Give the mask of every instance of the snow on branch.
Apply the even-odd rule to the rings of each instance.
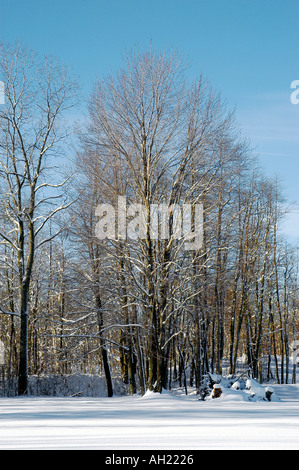
[[[6,311],[7,310],[2,309],[1,305],[0,308],[0,314],[11,315],[19,317],[21,317],[21,315],[19,313]]]

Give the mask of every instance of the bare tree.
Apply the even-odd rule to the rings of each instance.
[[[1,202],[9,224],[6,230],[0,232],[2,242],[10,246],[15,256],[18,273],[21,324],[19,374],[19,394],[26,394],[28,389],[28,310],[30,285],[36,251],[51,239],[56,236],[59,230],[52,235],[44,231],[49,221],[62,210],[68,207],[68,203],[53,190],[64,185],[65,179],[60,182],[53,178],[53,162],[59,159],[62,141],[67,137],[67,132],[58,127],[61,115],[75,104],[75,93],[77,86],[69,77],[68,71],[53,59],[46,58],[42,61],[32,52],[18,45],[11,47],[1,44],[0,49],[0,73],[5,83],[5,104],[0,111],[0,173],[2,189]]]
[[[232,127],[232,118],[223,105],[220,98],[212,92],[208,83],[201,77],[194,86],[188,88],[181,59],[175,54],[157,54],[150,50],[144,53],[137,52],[127,56],[126,69],[121,71],[116,78],[110,77],[97,84],[89,105],[90,121],[86,132],[82,139],[81,165],[94,176],[104,201],[116,204],[117,194],[126,196],[128,201],[142,204],[144,208],[144,236],[131,243],[127,239],[125,251],[119,239],[116,252],[122,258],[114,269],[125,272],[126,288],[124,293],[124,278],[121,282],[123,311],[127,309],[129,303],[141,309],[148,333],[146,342],[147,360],[147,387],[160,391],[167,381],[168,350],[170,346],[172,319],[183,306],[173,308],[171,293],[189,291],[189,275],[181,280],[180,286],[173,284],[177,274],[177,266],[182,262],[187,273],[187,265],[194,265],[194,259],[187,256],[183,249],[184,238],[176,236],[174,206],[186,202],[195,206],[213,185],[213,179],[219,171],[219,165],[215,157],[224,134],[230,134]],[[169,232],[167,240],[155,240],[152,235],[153,206],[163,202],[168,209]],[[117,181],[116,174],[122,182],[122,187]]]

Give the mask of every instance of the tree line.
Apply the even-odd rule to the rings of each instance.
[[[96,83],[86,106],[86,116],[80,125],[70,129],[71,113],[79,103],[79,88],[68,69],[52,58],[42,59],[22,46],[0,46],[0,78],[5,84],[5,104],[0,106],[0,338],[5,346],[5,367],[8,378],[18,377],[18,394],[28,394],[28,376],[33,375],[91,373],[105,375],[108,396],[113,396],[113,377],[120,375],[131,393],[169,389],[177,382],[187,387],[187,381],[199,391],[208,372],[236,374],[241,359],[252,376],[261,380],[274,378],[278,383],[296,382],[296,366],[291,364],[292,346],[298,336],[298,250],[281,237],[280,227],[286,206],[278,181],[267,178],[260,169],[258,160],[241,134],[233,114],[204,76],[190,84],[182,58],[174,52],[132,51],[117,74],[105,77]],[[135,223],[135,237],[128,238],[123,229],[111,238],[105,212],[96,210],[100,207],[115,207],[115,225]],[[190,207],[189,236],[177,229],[177,207]],[[153,225],[162,217],[152,209],[166,206],[167,236],[153,236]],[[186,246],[196,226],[196,207],[201,207],[201,244]],[[135,206],[135,213],[120,214],[119,200]],[[98,222],[108,234],[103,240],[95,236]],[[142,204],[142,231],[136,220]]]

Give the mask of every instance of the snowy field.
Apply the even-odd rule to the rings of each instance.
[[[149,393],[142,397],[88,398],[33,398],[0,398],[0,449],[51,449],[114,450],[135,449],[154,450],[163,449],[167,450],[236,449],[268,449],[299,450],[299,385],[275,385],[274,389],[279,401],[271,402],[244,402],[241,395],[225,396],[219,399],[202,402],[197,400],[195,395],[186,396],[167,393],[159,395]]]

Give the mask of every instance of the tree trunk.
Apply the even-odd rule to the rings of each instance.
[[[21,319],[20,342],[19,372],[18,393],[20,395],[28,395],[28,303],[29,287],[28,283],[21,286]]]
[[[107,393],[108,397],[112,397],[113,395],[113,387],[111,373],[109,363],[108,354],[106,348],[106,343],[105,338],[103,332],[103,323],[102,304],[101,299],[99,294],[97,294],[96,297],[96,302],[98,317],[99,332],[100,340],[101,351],[104,369],[107,387]]]

